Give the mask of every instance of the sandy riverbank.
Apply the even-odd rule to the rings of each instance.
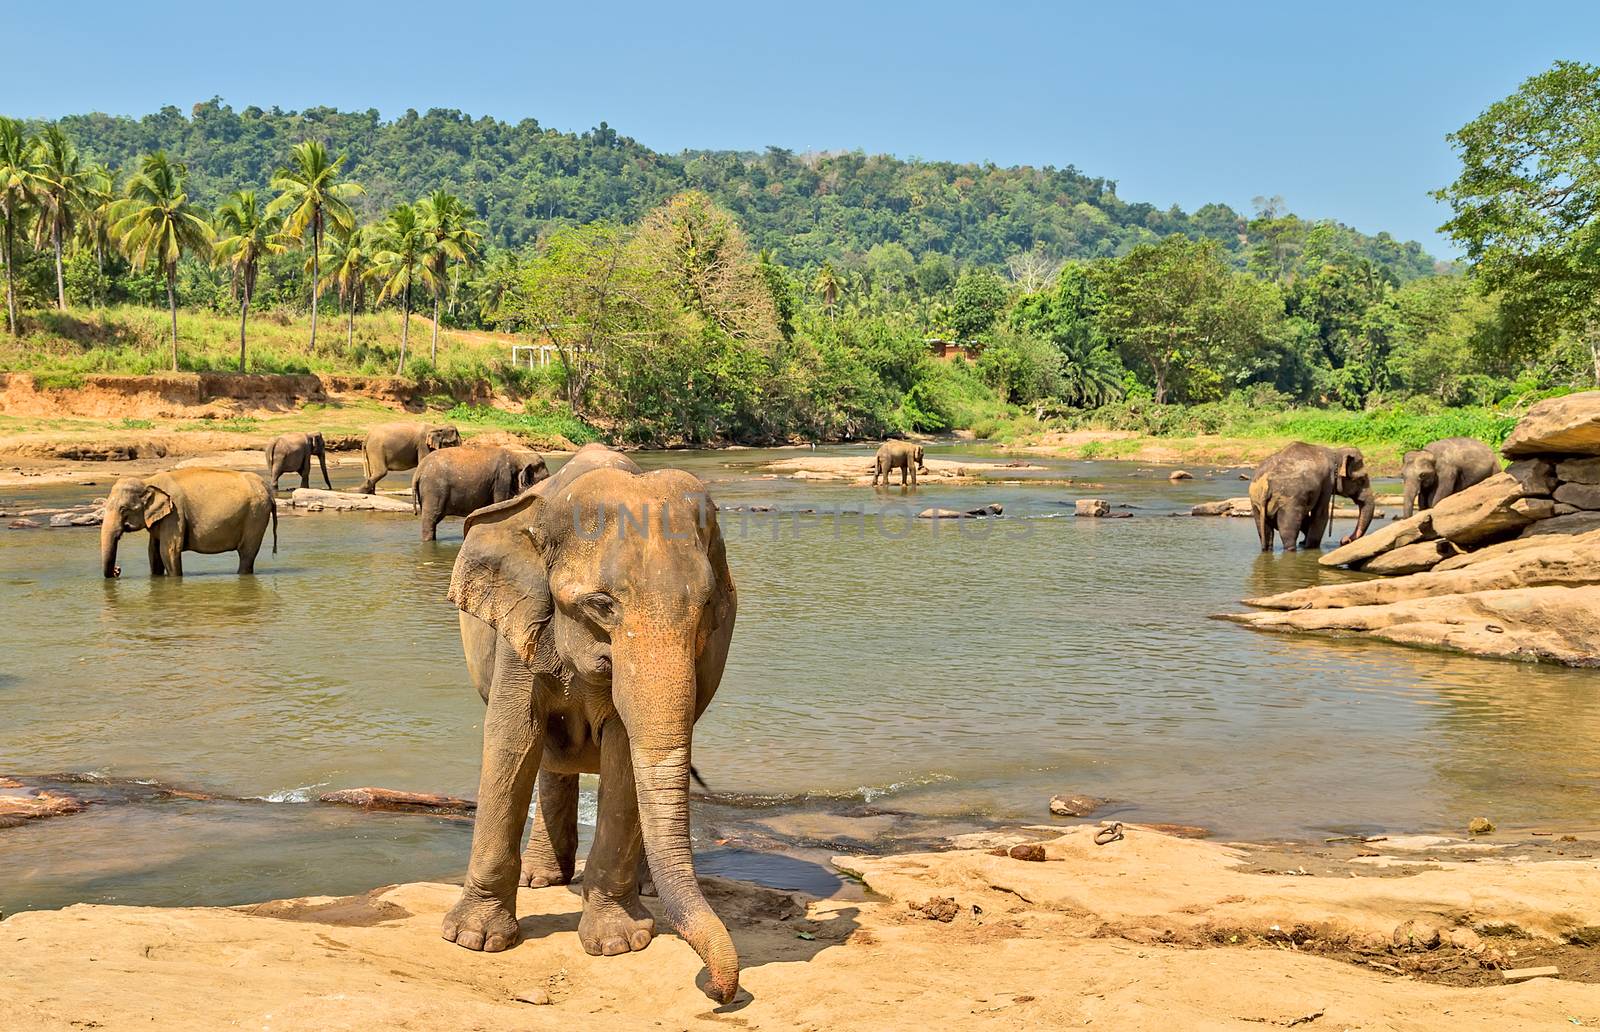
[[[470,954],[439,938],[439,919],[457,893],[449,885],[413,883],[344,899],[312,899],[224,909],[157,909],[86,906],[12,916],[0,924],[0,966],[9,981],[6,1019],[29,1029],[359,1029],[696,1028],[718,1024],[771,1029],[1075,1028],[1160,1029],[1562,1029],[1600,1024],[1600,970],[1587,947],[1559,944],[1562,936],[1586,940],[1600,922],[1600,870],[1594,842],[1566,843],[1573,855],[1534,860],[1513,844],[1459,844],[1451,859],[1417,851],[1440,840],[1414,839],[1368,843],[1350,860],[1295,863],[1279,850],[1184,840],[1130,826],[1123,840],[1097,847],[1087,825],[1045,842],[1046,862],[1026,862],[979,849],[835,861],[865,881],[867,899],[819,899],[708,878],[708,894],[730,927],[744,960],[743,991],[731,1006],[718,1009],[695,987],[700,961],[675,935],[662,935],[643,954],[588,958],[576,941],[579,896],[565,887],[523,891],[518,902],[524,942],[501,955]],[[1506,985],[1498,969],[1555,965],[1563,976]]]

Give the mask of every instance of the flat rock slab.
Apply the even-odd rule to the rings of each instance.
[[[1455,548],[1448,542],[1441,539],[1421,541],[1385,552],[1364,563],[1360,568],[1364,572],[1394,576],[1410,574],[1432,569],[1444,559],[1455,554]]]
[[[1510,459],[1544,455],[1569,455],[1600,456],[1600,391],[1589,391],[1541,401],[1532,406],[1506,439],[1501,451]]]
[[[1389,524],[1358,539],[1324,554],[1318,558],[1319,565],[1328,567],[1360,565],[1385,552],[1437,537],[1433,530],[1431,512],[1426,511]]]
[[[30,788],[8,780],[0,779],[0,829],[16,827],[28,822],[80,813],[87,806],[83,801],[70,795],[42,789]]]
[[[371,511],[413,514],[413,507],[411,501],[384,494],[371,495],[310,488],[296,488],[290,498],[290,504],[293,508],[312,510],[359,511]]]
[[[955,519],[996,517],[1003,514],[1003,506],[999,503],[991,503],[988,505],[968,510],[956,510],[934,507],[923,510],[916,515],[918,519]]]
[[[1511,473],[1502,472],[1443,500],[1430,510],[1434,532],[1462,547],[1470,547],[1513,534],[1529,524],[1553,515],[1554,502],[1547,498],[1529,497],[1521,481]]]
[[[476,808],[475,800],[430,793],[422,793],[371,787],[364,787],[332,791],[319,796],[319,803],[345,805],[367,810],[440,814],[472,814]]]
[[[1253,513],[1253,506],[1247,495],[1218,501],[1199,503],[1191,508],[1190,515],[1199,516],[1251,517]]]

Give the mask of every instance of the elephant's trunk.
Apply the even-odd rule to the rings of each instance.
[[[614,636],[614,699],[629,735],[646,857],[669,922],[703,959],[710,974],[710,995],[724,1003],[731,1002],[738,990],[739,960],[730,935],[702,895],[693,865],[688,805],[691,730],[695,714],[696,680],[693,657],[687,642],[648,642],[641,636],[629,639],[620,634]]]
[[[1359,510],[1357,525],[1353,535],[1353,539],[1358,539],[1366,533],[1375,513],[1376,501],[1376,493],[1369,487],[1358,495],[1357,499]]]
[[[1404,481],[1403,491],[1402,518],[1410,518],[1414,513],[1420,494],[1420,485],[1418,479],[1412,476],[1407,476]]]
[[[112,578],[116,576],[116,561],[118,544],[122,530],[117,514],[108,512],[103,520],[101,536],[101,557],[104,578]]]
[[[318,459],[321,471],[322,477],[328,490],[332,490],[326,462],[325,447],[320,444],[315,451]]]

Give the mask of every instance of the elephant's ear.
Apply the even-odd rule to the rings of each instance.
[[[1358,464],[1353,453],[1347,449],[1340,452],[1340,462],[1338,474],[1339,478],[1344,479],[1349,478],[1352,464]]]
[[[554,612],[545,562],[529,534],[526,519],[500,521],[481,527],[465,538],[455,563],[448,598],[461,610],[493,626],[532,670],[548,669],[554,653],[541,656],[540,640]]]
[[[158,488],[148,485],[145,490],[144,503],[144,521],[147,529],[154,528],[156,524],[172,514],[175,509],[170,495]]]
[[[465,518],[463,529],[464,538],[476,527],[501,523],[519,515],[528,509],[538,499],[537,488],[525,491],[511,498],[475,510]]]

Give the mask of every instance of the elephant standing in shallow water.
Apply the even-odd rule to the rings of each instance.
[[[911,486],[916,487],[918,471],[926,472],[923,446],[912,442],[892,440],[882,444],[875,455],[873,485],[878,485],[880,475],[885,485],[889,484],[889,477],[892,471],[898,468],[901,472],[901,485],[906,486],[908,478]]]
[[[427,455],[418,465],[412,484],[414,510],[421,515],[421,536],[424,541],[435,540],[438,523],[446,516],[468,516],[477,509],[512,498],[549,477],[549,471],[542,457],[529,449],[470,446],[444,449]]]
[[[1375,512],[1376,497],[1360,451],[1351,447],[1331,448],[1296,442],[1275,453],[1257,467],[1248,492],[1263,552],[1271,550],[1275,531],[1281,539],[1285,551],[1320,547],[1332,515],[1333,498],[1337,495],[1349,498],[1359,505],[1357,528],[1341,544],[1365,535]]]
[[[1468,437],[1455,437],[1433,441],[1422,448],[1405,453],[1402,470],[1403,492],[1403,517],[1410,517],[1415,509],[1430,509],[1446,498],[1486,479],[1500,470],[1500,463],[1493,449],[1482,441]]]
[[[468,518],[449,593],[457,606],[469,673],[487,703],[480,787],[470,862],[461,899],[443,920],[443,937],[469,949],[502,950],[518,941],[515,901],[518,884],[551,885],[570,880],[575,863],[578,773],[601,774],[596,834],[584,875],[584,906],[578,932],[587,953],[609,955],[644,949],[654,934],[654,921],[638,899],[638,867],[642,849],[668,920],[708,965],[712,996],[730,1002],[738,988],[738,956],[725,927],[709,907],[696,880],[690,844],[688,798],[692,729],[720,682],[735,619],[736,595],[715,513],[699,479],[677,469],[642,472],[627,457],[592,444],[580,450],[556,475],[510,501],[481,509]],[[538,777],[538,805],[527,853],[519,863],[518,848]]]
[[[284,473],[299,472],[301,488],[308,488],[312,456],[318,460],[325,485],[331,491],[326,462],[326,444],[321,432],[282,434],[270,442],[265,451],[268,470],[268,483],[273,492],[277,490],[279,480]]]
[[[402,422],[371,427],[364,442],[365,479],[357,491],[366,494],[375,494],[376,485],[388,472],[414,469],[432,451],[461,445],[460,432],[454,427]]]
[[[277,551],[277,513],[272,495],[259,475],[239,471],[202,468],[186,468],[155,474],[146,480],[131,476],[118,479],[106,499],[101,536],[101,559],[105,578],[121,576],[116,560],[118,543],[124,531],[149,530],[148,556],[152,576],[183,576],[181,554],[186,551],[207,554],[238,551],[240,574],[251,574],[270,519],[273,531],[273,552]]]

